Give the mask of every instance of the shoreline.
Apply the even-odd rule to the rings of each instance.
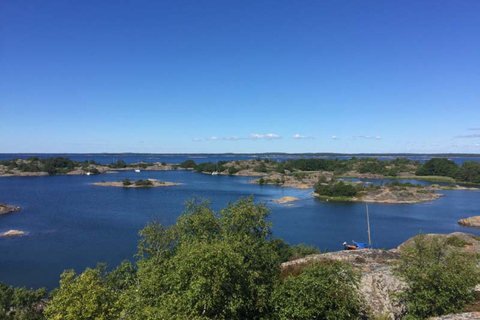
[[[166,187],[177,186],[182,185],[182,183],[178,183],[162,181],[158,181],[153,179],[146,180],[148,181],[152,184],[150,185],[136,185],[134,181],[132,181],[130,185],[124,185],[123,181],[107,182],[98,182],[92,183],[90,184],[94,186],[107,187],[111,187],[132,188],[147,188]]]

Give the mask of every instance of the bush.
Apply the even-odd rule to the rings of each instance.
[[[316,193],[322,196],[335,197],[353,197],[357,195],[357,189],[353,186],[342,181],[333,183],[326,185],[318,183],[313,187]]]
[[[408,313],[406,319],[422,319],[461,311],[466,304],[474,299],[473,290],[480,280],[480,275],[477,266],[477,260],[475,256],[460,252],[456,246],[449,246],[448,242],[453,240],[443,239],[436,237],[428,237],[424,235],[420,235],[414,238],[413,242],[402,250],[400,262],[396,268],[396,272],[408,284],[408,289],[400,296],[406,303]]]
[[[289,276],[275,288],[272,296],[273,314],[273,319],[285,320],[294,319],[300,320],[305,319],[349,319],[359,319],[362,314],[362,304],[360,296],[357,290],[359,280],[359,276],[353,272],[351,266],[345,263],[337,261],[330,261],[322,263],[315,263],[306,267],[298,276]]]

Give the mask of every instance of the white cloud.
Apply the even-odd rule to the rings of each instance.
[[[455,138],[480,138],[480,134],[471,134],[467,135],[463,135],[455,136]]]
[[[309,136],[307,136],[299,134],[296,134],[292,136],[294,137],[292,138],[297,139],[313,139],[313,137]]]
[[[263,135],[265,134],[255,134],[253,133],[249,135],[248,139],[252,139],[257,140],[262,139],[266,140],[279,139],[282,137],[276,134],[270,133]]]
[[[202,139],[200,138],[193,138],[192,140],[196,142],[202,141]]]
[[[361,135],[358,135],[354,136],[354,138],[359,139],[367,139],[380,140],[382,139],[381,136],[376,135],[378,136]]]
[[[219,140],[218,139],[218,137],[213,136],[211,137],[206,138],[206,140],[211,141]]]
[[[476,131],[480,131],[480,127],[476,127],[472,128],[468,128],[468,130]]]
[[[240,139],[240,138],[236,136],[232,136],[230,137],[226,137],[222,138],[223,140],[230,141],[236,141]]]
[[[340,138],[334,135],[332,135],[331,138],[332,139],[336,140],[340,139]]]

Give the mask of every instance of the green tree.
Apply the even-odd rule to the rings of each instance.
[[[9,320],[39,320],[44,319],[42,310],[39,307],[46,296],[46,289],[42,288],[37,290],[22,288],[15,288],[6,285],[0,282],[0,319]]]
[[[463,181],[473,183],[480,183],[480,164],[479,162],[471,161],[467,161],[462,164],[462,165],[458,171],[456,179],[460,181]]]
[[[270,310],[270,296],[279,273],[280,258],[274,246],[270,244],[271,224],[267,220],[269,210],[264,205],[255,205],[252,198],[238,200],[217,213],[210,208],[209,202],[196,200],[188,202],[184,213],[173,226],[165,227],[158,223],[151,223],[141,231],[142,239],[140,243],[138,268],[136,285],[127,290],[122,296],[126,317],[133,319],[201,319],[259,319],[268,314]]]
[[[474,299],[473,290],[480,280],[476,256],[460,252],[455,246],[447,246],[448,240],[437,237],[428,237],[424,235],[419,235],[408,245],[402,250],[400,262],[396,269],[397,274],[407,282],[408,290],[400,296],[406,301],[408,315],[405,319],[424,319],[429,317],[462,311],[464,305]]]
[[[455,178],[458,170],[458,165],[454,162],[450,160],[443,158],[432,158],[424,163],[424,164],[417,169],[416,175],[425,176],[445,176]]]
[[[190,159],[191,160],[187,160],[183,162],[179,165],[182,169],[183,168],[195,169],[196,165],[195,161]]]
[[[345,263],[337,261],[329,261],[331,262],[315,263],[306,267],[298,276],[289,276],[275,288],[272,298],[274,311],[272,319],[285,320],[295,319],[296,320],[310,319],[345,320],[359,319],[362,314],[363,304],[357,289],[359,280],[359,276],[353,272],[351,266]]]
[[[61,275],[60,288],[54,293],[53,297],[45,309],[45,314],[47,319],[56,320],[85,320],[96,319],[100,320],[119,319],[120,313],[120,308],[116,302],[118,297],[115,291],[110,288],[103,267],[98,267],[95,269],[88,269],[77,276],[73,270],[67,270]]]

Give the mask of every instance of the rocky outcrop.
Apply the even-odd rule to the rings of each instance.
[[[12,212],[20,210],[21,208],[16,206],[8,205],[3,203],[1,204],[0,205],[0,215],[6,214]]]
[[[281,198],[272,200],[272,202],[278,203],[279,204],[283,204],[297,201],[301,200],[299,198],[288,196],[286,196]]]
[[[471,217],[470,217],[458,220],[458,224],[463,226],[480,228],[480,216],[473,216]]]
[[[312,255],[299,259],[283,263],[281,267],[285,272],[289,269],[302,268],[306,265],[314,261],[323,261],[334,260],[346,262],[352,265],[361,275],[359,289],[372,315],[372,319],[379,318],[384,319],[387,315],[390,320],[402,319],[406,311],[405,305],[396,298],[396,294],[404,291],[407,287],[405,283],[394,274],[393,267],[400,257],[401,251],[414,240],[411,238],[406,241],[396,248],[388,251],[375,249],[343,251]],[[456,232],[449,234],[426,234],[425,236],[430,237],[434,236],[444,238],[447,244],[457,248],[464,252],[474,254],[480,254],[480,237],[466,233]],[[439,320],[461,320],[480,319],[478,311],[467,313],[449,315],[432,319]],[[478,293],[480,290],[480,285],[475,288]],[[479,310],[470,308],[469,311]]]
[[[18,230],[11,230],[1,233],[0,234],[0,238],[7,237],[23,236],[27,234],[26,232]]]
[[[135,188],[156,187],[164,187],[177,186],[182,185],[181,183],[177,183],[162,181],[158,181],[155,179],[147,179],[149,180],[145,180],[150,182],[150,184],[137,184],[133,181],[128,184],[123,184],[125,183],[121,181],[109,182],[101,182],[93,183],[91,184],[95,186],[110,187]]]
[[[356,270],[360,272],[361,276],[359,289],[367,305],[374,316],[383,316],[388,315],[390,319],[401,319],[405,311],[405,307],[394,298],[395,294],[406,289],[406,284],[393,275],[392,267],[392,263],[400,257],[398,251],[373,250],[362,250],[342,251],[308,256],[304,258],[283,263],[282,268],[290,268],[315,261],[335,260],[340,261],[347,262],[353,265]]]
[[[431,191],[424,190],[423,188],[411,187],[407,187],[403,189],[395,188],[383,187],[376,190],[368,191],[367,194],[361,196],[357,198],[357,201],[369,202],[382,203],[394,203],[398,204],[405,203],[415,203],[429,201],[433,201],[443,196],[443,194],[435,193],[433,190]]]
[[[472,234],[460,232],[455,232],[448,234],[425,234],[426,237],[434,237],[445,238],[448,244],[453,246],[466,253],[476,254],[480,254],[480,237]],[[404,247],[408,245],[412,242],[414,238],[410,238],[403,243],[398,246],[397,249],[399,251],[403,250]],[[479,287],[477,291],[480,291],[480,287]]]

